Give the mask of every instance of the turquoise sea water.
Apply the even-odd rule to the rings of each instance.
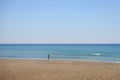
[[[50,58],[52,59],[56,59],[60,60],[58,59],[67,60],[87,60],[91,61],[108,62],[118,62],[119,64],[120,60],[120,44],[0,44],[0,58],[14,58],[21,59],[19,58],[24,59],[47,59],[48,55],[49,54],[50,54]]]

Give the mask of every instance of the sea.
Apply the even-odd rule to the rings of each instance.
[[[105,62],[109,62],[120,63],[120,44],[0,44],[0,59],[32,59],[43,60],[47,60],[48,58],[48,54],[50,58],[52,60],[75,60],[88,61]]]

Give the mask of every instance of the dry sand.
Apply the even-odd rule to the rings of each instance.
[[[103,63],[80,61],[73,61],[55,60],[16,60],[4,59],[0,59],[0,80],[120,80],[120,64],[114,63]]]

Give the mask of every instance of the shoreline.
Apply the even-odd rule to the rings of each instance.
[[[51,60],[55,60],[60,61],[58,60],[63,61],[84,61],[82,62],[86,61],[84,62],[90,62],[103,63],[115,63],[120,64],[120,61],[115,61],[117,62],[111,61],[99,61],[91,60],[79,59],[50,59]],[[49,59],[42,58],[0,58],[1,59],[7,59],[20,60],[47,60]]]
[[[3,80],[120,80],[120,64],[112,63],[95,62],[87,61],[81,61],[63,60],[31,60],[13,59],[0,59],[0,79]]]

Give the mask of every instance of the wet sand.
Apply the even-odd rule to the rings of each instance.
[[[0,59],[0,80],[120,80],[120,64],[116,63],[107,63],[95,62],[79,61],[61,60],[24,60],[6,59]]]

